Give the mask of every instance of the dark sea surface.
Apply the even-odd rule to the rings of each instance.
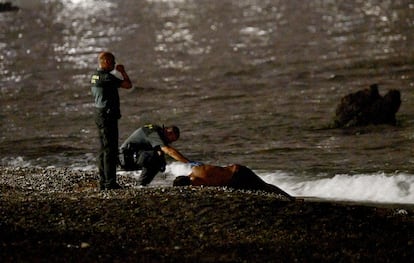
[[[361,201],[414,203],[414,161],[412,149],[414,144],[414,3],[408,0],[384,1],[367,0],[353,1],[327,0],[124,0],[16,0],[11,2],[20,7],[20,11],[0,13],[0,164],[10,166],[68,167],[72,169],[95,169],[95,156],[98,146],[89,81],[91,74],[97,66],[97,54],[104,50],[113,51],[119,64],[124,64],[136,88],[120,91],[122,117],[119,123],[120,143],[138,127],[147,123],[174,124],[181,128],[181,138],[173,145],[191,159],[217,165],[240,163],[251,168],[267,181],[278,185],[291,194]],[[378,82],[381,95],[392,89],[400,89],[402,96],[402,104],[397,116],[397,127],[384,125],[349,129],[328,129],[340,97],[368,86]],[[171,162],[165,174],[157,177],[152,185],[169,185],[174,176],[189,172],[187,165]]]

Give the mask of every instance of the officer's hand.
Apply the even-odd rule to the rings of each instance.
[[[120,64],[116,65],[116,70],[119,72],[125,72],[125,70],[124,65]]]
[[[195,161],[190,161],[189,163],[191,167],[192,169],[192,167],[201,166],[203,165],[203,163]]]

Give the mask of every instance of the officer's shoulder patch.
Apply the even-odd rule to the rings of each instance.
[[[91,79],[91,83],[94,84],[95,84],[98,79],[99,81],[99,75],[93,75]]]

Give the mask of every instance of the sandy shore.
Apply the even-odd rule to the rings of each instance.
[[[283,201],[277,196],[261,193],[245,192],[219,188],[137,188],[135,179],[121,175],[118,180],[129,188],[122,190],[100,192],[96,190],[97,177],[94,173],[59,169],[0,167],[0,258],[4,262],[296,262],[411,262],[414,258],[414,205],[393,205],[342,203],[308,199],[291,202]]]

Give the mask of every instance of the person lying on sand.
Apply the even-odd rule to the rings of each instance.
[[[180,176],[176,177],[173,183],[173,186],[225,186],[237,189],[252,190],[258,190],[277,194],[287,198],[292,202],[296,199],[273,184],[269,184],[264,181],[250,169],[244,166],[236,164],[230,165],[225,167],[201,164],[197,166],[192,167],[192,172],[187,176]]]

